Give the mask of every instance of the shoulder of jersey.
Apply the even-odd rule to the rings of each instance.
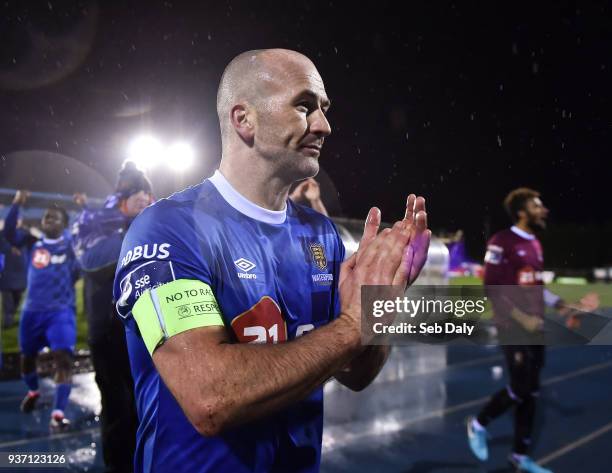
[[[508,242],[509,239],[513,239],[516,235],[508,228],[501,230],[494,234],[489,241],[489,243],[496,244],[503,244],[504,242]]]
[[[145,209],[135,220],[135,222],[140,220],[151,219],[176,218],[182,209],[190,210],[201,200],[205,200],[210,197],[211,191],[210,186],[206,181],[173,194],[168,197],[160,199]]]

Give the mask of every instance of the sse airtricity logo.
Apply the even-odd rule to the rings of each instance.
[[[252,262],[244,258],[240,258],[234,261],[235,266],[241,271],[237,273],[239,278],[244,279],[255,279],[257,278],[256,274],[248,273],[257,266]]]

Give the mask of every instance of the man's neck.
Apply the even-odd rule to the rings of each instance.
[[[520,221],[516,223],[515,226],[521,230],[529,234],[534,235],[534,231],[533,230],[526,222]]]
[[[286,206],[290,185],[278,176],[273,174],[266,166],[262,166],[259,159],[235,160],[222,159],[219,169],[221,173],[234,189],[251,202],[261,207],[274,211],[283,210]]]

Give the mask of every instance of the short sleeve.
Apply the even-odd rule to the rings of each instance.
[[[115,275],[114,294],[118,315],[125,319],[130,317],[134,304],[146,291],[180,279],[196,280],[211,285],[210,270],[201,255],[200,247],[195,241],[193,223],[189,216],[174,207],[167,208],[159,204],[167,204],[167,201],[161,201],[147,209],[133,221],[123,242]]]

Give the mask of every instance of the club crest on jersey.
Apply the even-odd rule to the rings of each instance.
[[[318,269],[322,271],[327,268],[327,259],[323,245],[316,243],[309,243],[309,248],[312,260],[315,265]]]

